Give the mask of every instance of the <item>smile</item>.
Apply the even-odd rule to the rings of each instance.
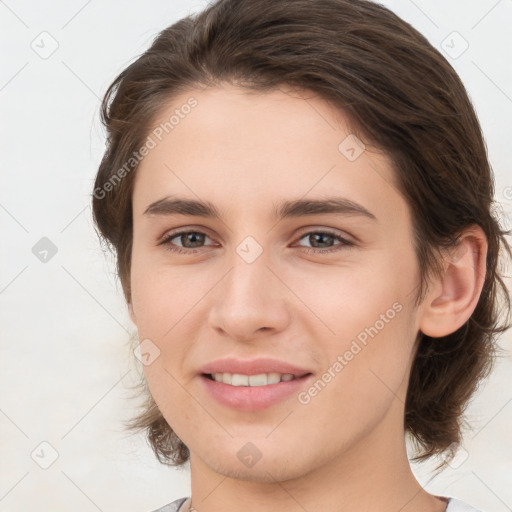
[[[214,400],[217,404],[228,408],[246,412],[254,412],[261,411],[277,404],[282,403],[295,396],[310,385],[314,376],[310,373],[300,376],[275,373],[248,375],[244,374],[218,373],[212,374],[201,374],[200,378],[206,395]]]
[[[293,380],[296,378],[293,374],[267,373],[263,373],[255,375],[250,375],[235,373],[215,373],[209,375],[212,380],[233,386],[248,386],[252,387],[265,386],[271,384],[277,384],[280,382],[285,382]]]

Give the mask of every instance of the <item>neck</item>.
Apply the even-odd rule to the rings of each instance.
[[[192,452],[190,457],[192,506],[199,512],[225,512],[235,510],[243,510],[247,512],[264,512],[268,511],[295,512],[315,510],[345,512],[356,510],[387,512],[445,512],[446,500],[427,493],[414,477],[408,460],[404,438],[403,428],[396,424],[396,418],[404,418],[398,411],[388,411],[389,413],[375,429],[363,436],[351,449],[296,478],[277,480],[270,476],[271,470],[267,472],[268,478],[262,477],[262,481],[250,481],[237,479],[235,473],[217,473]]]

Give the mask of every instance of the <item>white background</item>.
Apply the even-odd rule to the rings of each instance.
[[[7,0],[0,2],[0,38],[3,58],[0,70],[1,127],[0,142],[1,173],[0,208],[2,266],[0,275],[1,367],[0,427],[1,441],[0,512],[31,511],[104,511],[147,512],[189,493],[188,469],[176,470],[159,464],[142,437],[134,437],[123,431],[122,420],[132,416],[137,402],[129,398],[138,366],[128,346],[133,330],[110,257],[102,252],[91,221],[90,197],[94,178],[104,147],[104,134],[99,122],[100,99],[115,76],[149,46],[155,34],[180,18],[205,6],[205,2],[155,0],[151,2],[82,0],[41,2]],[[438,48],[447,44],[453,47],[449,60],[460,75],[474,103],[482,125],[496,177],[496,199],[503,204],[502,222],[510,228],[512,206],[511,147],[512,79],[511,72],[512,4],[511,0],[431,1],[390,0],[383,2],[418,29]],[[475,430],[465,437],[465,450],[457,468],[450,468],[429,483],[426,468],[414,467],[420,481],[433,493],[458,497],[488,512],[512,511],[512,406],[511,357],[507,355],[475,398],[467,412]],[[49,237],[58,252],[44,264],[31,251],[42,237]],[[45,60],[31,47],[44,45],[47,50],[55,39],[58,49]],[[34,461],[49,462],[52,450],[41,442],[49,442],[59,457],[48,469],[43,469]],[[500,341],[508,352],[512,346],[509,332]],[[452,54],[463,49],[464,39],[470,46],[456,59]]]

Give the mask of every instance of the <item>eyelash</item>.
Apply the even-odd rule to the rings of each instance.
[[[318,231],[309,231],[302,234],[298,240],[300,240],[305,237],[312,234],[323,235],[327,235],[336,239],[342,243],[326,249],[321,249],[309,247],[301,247],[303,251],[309,254],[313,253],[316,254],[325,254],[337,252],[343,249],[351,249],[355,244],[332,231],[328,230],[320,230]],[[171,244],[171,240],[181,235],[190,233],[208,236],[207,234],[200,231],[192,230],[185,230],[168,234],[157,244],[166,246],[165,249],[175,253],[184,254],[193,254],[199,252],[199,249],[190,249],[184,248]]]

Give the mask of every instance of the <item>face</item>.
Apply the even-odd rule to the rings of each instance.
[[[374,149],[358,145],[344,116],[321,99],[281,89],[259,94],[228,86],[196,91],[176,96],[155,122],[156,129],[193,97],[197,104],[162,136],[162,129],[150,133],[155,144],[137,169],[133,197],[134,232],[131,274],[132,296],[131,315],[148,355],[144,369],[151,393],[167,421],[191,451],[191,459],[219,473],[257,481],[297,477],[369,444],[403,437],[403,405],[420,312],[414,305],[419,275],[413,244],[411,217],[408,206],[396,187],[390,160]],[[188,202],[204,202],[211,210]]]

